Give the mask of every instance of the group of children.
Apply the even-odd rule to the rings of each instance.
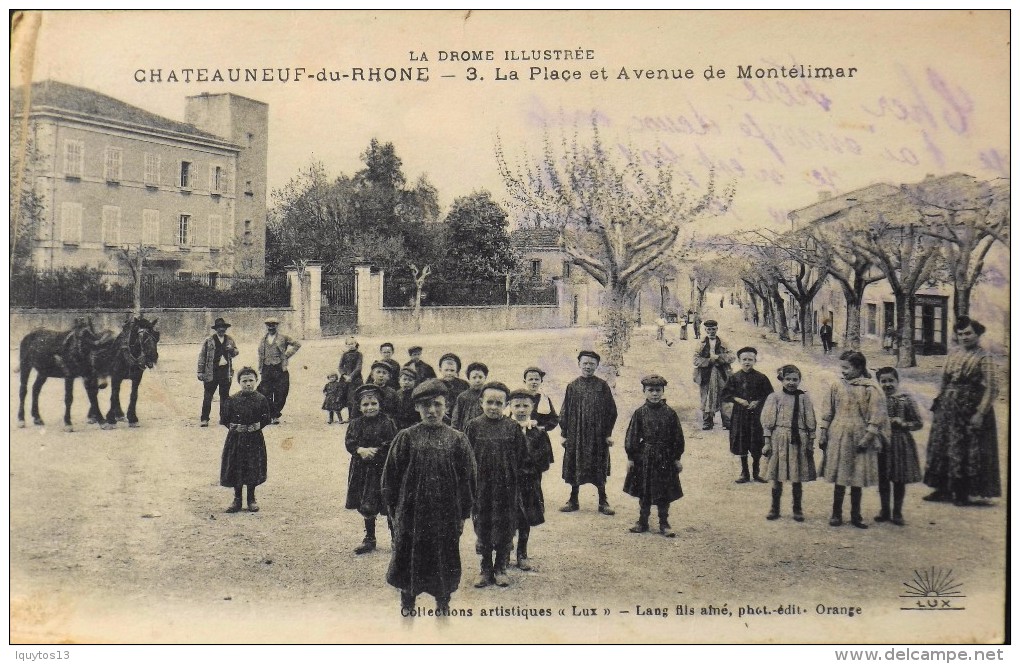
[[[793,520],[803,521],[802,484],[817,479],[818,473],[835,485],[829,525],[842,526],[846,487],[850,488],[850,521],[856,528],[868,528],[861,511],[862,488],[878,484],[882,510],[873,520],[905,526],[902,509],[906,485],[922,480],[916,445],[911,434],[923,426],[913,397],[899,390],[899,375],[892,366],[877,370],[878,385],[871,378],[863,353],[848,350],[839,355],[842,380],[832,385],[819,422],[809,395],[800,389],[801,369],[789,364],[780,368],[777,377],[783,388],[776,393],[767,377],[754,369],[758,351],[747,346],[736,353],[742,367],[728,379],[721,398],[733,405],[730,430],[730,451],[741,458],[742,472],[736,483],[772,481],[772,501],[766,519],[779,519],[783,483],[791,483]],[[813,455],[816,439],[823,456],[817,473]],[[768,459],[764,477],[760,473],[760,458]],[[747,455],[753,458],[753,471],[748,472]]]
[[[363,359],[355,339],[350,338],[339,368],[324,388],[330,418],[348,410],[345,446],[351,457],[345,507],[362,514],[366,535],[354,553],[364,554],[376,549],[376,520],[386,514],[395,548],[388,579],[402,590],[402,606],[412,606],[417,592],[430,592],[448,604],[453,572],[449,569],[416,590],[405,566],[420,564],[419,558],[401,560],[402,550],[420,551],[423,539],[437,548],[433,555],[444,561],[456,546],[407,523],[421,517],[426,531],[438,516],[421,515],[423,496],[434,502],[443,491],[459,497],[453,512],[472,519],[481,563],[475,587],[509,585],[507,571],[516,536],[516,565],[523,570],[530,569],[528,546],[531,528],[545,522],[541,477],[554,461],[549,434],[560,422],[551,400],[540,391],[546,372],[530,366],[522,374],[523,384],[515,389],[489,378],[488,366],[477,361],[467,365],[466,381],[460,378],[461,358],[450,352],[439,358],[439,377],[421,357],[421,347],[409,348],[410,360],[402,367],[392,358],[393,344],[384,343],[365,383],[361,375]],[[880,387],[871,380],[863,354],[848,350],[839,357],[842,380],[833,385],[818,421],[811,398],[800,388],[801,370],[789,363],[778,370],[782,390],[775,392],[770,380],[755,369],[757,349],[745,347],[736,352],[741,368],[727,379],[721,399],[733,405],[729,435],[730,451],[742,459],[739,483],[772,482],[772,501],[766,519],[778,519],[784,483],[792,484],[793,520],[803,521],[802,486],[821,475],[835,485],[830,526],[842,525],[846,487],[850,487],[852,525],[867,529],[861,511],[862,488],[878,483],[882,508],[874,521],[905,525],[902,510],[906,484],[921,480],[917,451],[910,432],[922,427],[914,399],[899,391],[897,370],[887,367],[877,370]],[[684,495],[679,481],[685,444],[679,416],[663,399],[667,381],[657,374],[641,380],[645,402],[631,415],[624,446],[628,459],[623,491],[638,499],[639,517],[631,532],[648,533],[651,505],[657,506],[660,535],[676,537],[668,521],[670,504]],[[225,419],[230,430],[224,452],[220,483],[235,487],[235,501],[227,511],[240,511],[242,483],[249,485],[249,510],[258,511],[253,487],[265,480],[265,446],[260,429],[267,423],[267,410],[252,389],[255,371],[246,368],[238,374],[243,392],[230,398]],[[410,482],[398,469],[419,463],[418,498],[398,505]],[[459,539],[461,527],[455,513],[447,536]],[[816,442],[823,456],[817,473],[814,455]],[[399,440],[402,457],[387,463]],[[396,518],[394,510],[409,510],[417,516]],[[446,475],[450,487],[428,484]]]

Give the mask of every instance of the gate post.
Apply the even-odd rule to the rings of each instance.
[[[304,303],[306,313],[305,318],[306,338],[321,338],[321,293],[322,265],[306,265],[307,285],[307,296]]]
[[[357,316],[357,326],[360,333],[372,334],[378,331],[381,315],[383,273],[381,269],[373,279],[370,263],[356,263],[354,267],[356,277],[355,281]]]

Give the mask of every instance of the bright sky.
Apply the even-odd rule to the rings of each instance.
[[[477,12],[267,12],[47,12],[42,17],[31,80],[54,79],[91,88],[167,117],[183,120],[185,96],[204,92],[231,92],[267,102],[270,108],[269,188],[279,188],[312,159],[321,159],[332,174],[357,171],[360,155],[372,137],[394,142],[409,181],[425,172],[439,190],[444,211],[454,198],[482,187],[506,197],[492,152],[497,131],[512,154],[540,150],[544,126],[565,125],[572,134],[576,118],[598,112],[611,143],[659,155],[701,183],[713,163],[722,182],[734,182],[737,199],[719,228],[768,226],[786,228],[786,211],[816,202],[820,191],[847,191],[880,181],[899,183],[959,170],[985,179],[1009,174],[1009,13],[1001,10],[978,12]],[[305,67],[301,82],[166,82],[172,69],[183,80],[185,68],[221,69],[288,68]],[[352,76],[355,68],[429,67],[428,82],[309,81],[321,69]],[[857,68],[850,79],[739,79],[737,69],[792,66]],[[536,62],[508,61],[506,51],[579,50],[585,59]],[[632,70],[692,70],[690,80],[647,80]],[[491,51],[493,60],[471,63],[441,61],[444,52]],[[545,80],[547,69],[579,71],[580,80]],[[136,75],[149,80],[151,70],[161,70],[163,82],[135,82]],[[707,68],[726,70],[724,79],[705,80]],[[479,80],[467,81],[469,65],[476,67]],[[16,60],[11,83],[19,82]]]

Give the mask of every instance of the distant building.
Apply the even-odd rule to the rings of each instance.
[[[161,272],[216,282],[217,276],[264,275],[267,198],[268,104],[232,94],[203,94],[186,98],[185,122],[165,118],[92,90],[54,81],[31,84],[26,128],[36,157],[28,161],[26,176],[32,177],[44,203],[44,216],[36,231],[32,259],[37,270],[85,266],[118,271],[120,247],[149,247],[148,265]],[[26,88],[11,89],[12,136],[19,136],[26,120]]]

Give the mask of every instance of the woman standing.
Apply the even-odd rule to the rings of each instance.
[[[997,431],[993,405],[996,394],[995,368],[992,356],[980,346],[980,337],[985,331],[983,324],[962,315],[954,327],[960,347],[951,352],[944,368],[941,390],[932,407],[934,417],[927,449],[927,466],[923,482],[936,490],[923,499],[930,501],[952,501],[959,506],[971,505],[971,496],[989,498],[1001,496]]]

